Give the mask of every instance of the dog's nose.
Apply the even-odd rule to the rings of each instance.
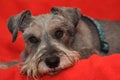
[[[46,65],[50,68],[54,68],[58,67],[58,66],[60,62],[60,58],[58,56],[54,56],[52,57],[46,58],[45,61]]]

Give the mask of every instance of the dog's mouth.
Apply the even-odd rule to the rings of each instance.
[[[51,69],[48,74],[50,75],[54,75],[59,73],[61,70],[62,69]]]

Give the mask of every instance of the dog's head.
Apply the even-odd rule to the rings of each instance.
[[[38,75],[39,74],[46,74],[46,73],[50,74],[54,74],[62,70],[71,66],[77,61],[79,60],[80,56],[78,52],[72,49],[72,46],[71,48],[74,39],[75,31],[75,27],[76,27],[80,17],[80,13],[78,9],[74,8],[68,8],[62,7],[64,8],[53,7],[55,8],[52,8],[50,13],[48,14],[37,16],[32,16],[31,12],[28,10],[24,11],[21,13],[17,15],[10,18],[8,22],[8,26],[9,30],[12,34],[13,38],[13,42],[15,41],[17,37],[18,31],[22,31],[23,32],[23,36],[26,46],[25,50],[24,51],[24,56],[25,54],[23,61],[24,62],[22,68],[21,67],[22,72],[26,72],[28,76],[32,76],[34,77]]]

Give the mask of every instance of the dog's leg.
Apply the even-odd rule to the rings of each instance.
[[[6,69],[15,65],[19,64],[19,62],[14,60],[15,61],[5,62],[0,62],[0,69]]]
[[[80,53],[81,59],[84,59],[89,57],[93,54],[99,54],[99,51],[98,51],[94,49],[88,48],[85,48],[81,49]]]

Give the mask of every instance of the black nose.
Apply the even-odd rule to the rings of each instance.
[[[46,58],[45,61],[46,65],[50,68],[53,68],[58,67],[58,66],[60,62],[60,58],[58,56],[54,56],[52,57]]]

